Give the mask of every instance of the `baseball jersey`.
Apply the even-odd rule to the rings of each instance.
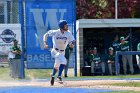
[[[129,42],[127,41],[125,41],[125,43],[120,45],[121,51],[129,51]]]
[[[92,62],[93,58],[93,54],[89,54],[88,57],[89,61]]]
[[[60,50],[65,50],[68,44],[69,44],[73,41],[75,40],[71,32],[69,31],[65,31],[63,34],[60,29],[57,30],[50,30],[47,32],[47,36],[52,36],[53,48],[58,48]]]
[[[95,62],[98,61],[96,62],[101,62],[101,59],[98,54],[93,54],[93,61]]]
[[[112,55],[108,54],[107,56],[107,60],[114,61],[115,61],[115,55],[114,54]]]
[[[112,44],[113,49],[114,47],[114,52],[119,51],[120,46],[120,42],[118,41],[114,41]]]
[[[18,46],[14,46],[10,47],[11,52],[12,51],[17,51],[15,50],[20,51],[20,47]],[[13,59],[20,59],[21,57],[21,55],[19,54],[15,54],[15,58]]]

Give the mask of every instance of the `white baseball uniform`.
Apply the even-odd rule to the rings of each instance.
[[[50,30],[46,33],[48,37],[49,36],[52,36],[53,47],[51,51],[52,56],[55,58],[55,65],[53,66],[58,67],[59,67],[60,64],[66,64],[66,59],[64,55],[65,55],[65,50],[68,44],[72,44],[70,43],[75,40],[71,32],[69,31],[65,31],[63,34],[60,30],[60,29],[56,30]]]

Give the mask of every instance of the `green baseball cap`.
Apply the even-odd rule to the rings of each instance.
[[[121,38],[120,36],[120,40],[124,40],[124,39],[123,35]]]
[[[109,50],[113,50],[112,46],[111,48],[110,46]]]

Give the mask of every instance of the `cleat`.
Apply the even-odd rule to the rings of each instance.
[[[67,78],[68,76],[67,75],[63,76]]]
[[[55,79],[53,75],[51,78],[50,84],[51,82],[52,87],[54,84],[54,79]]]
[[[63,84],[62,78],[61,77],[57,77],[58,83]]]

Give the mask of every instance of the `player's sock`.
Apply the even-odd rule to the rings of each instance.
[[[64,64],[60,64],[58,75],[58,77],[61,77],[63,69],[64,69],[65,65]]]
[[[52,76],[56,76],[55,75],[57,71],[58,70],[54,68],[53,71]]]

